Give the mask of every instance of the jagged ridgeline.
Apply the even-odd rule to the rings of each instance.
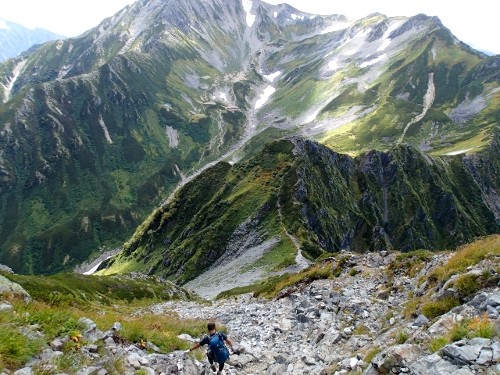
[[[336,153],[316,142],[294,138],[274,142],[266,146],[263,151],[248,161],[237,164],[219,163],[183,187],[169,204],[155,211],[125,246],[122,253],[107,264],[107,272],[139,271],[173,277],[182,282],[190,280],[221,260],[243,256],[261,244],[267,243],[266,251],[252,264],[245,264],[247,268],[263,266],[276,270],[293,263],[297,246],[312,260],[323,253],[349,249],[360,251],[394,249],[405,251],[418,248],[437,249],[451,248],[478,236],[499,232],[498,194],[500,170],[498,142],[483,154],[469,156],[431,157],[409,146],[397,146],[388,152],[371,151],[354,158]]]
[[[488,145],[492,128],[500,121],[499,58],[483,55],[457,40],[435,17],[424,16],[388,18],[378,13],[353,22],[340,15],[321,16],[304,13],[284,4],[272,5],[256,0],[139,0],[79,37],[47,43],[0,65],[0,261],[23,273],[52,273],[71,268],[102,248],[120,246],[155,207],[167,198],[182,178],[219,159],[239,158],[258,153],[263,144],[284,135],[298,135],[319,141],[335,150],[355,154],[372,149],[384,150],[403,142],[434,154],[477,152]],[[361,210],[366,205],[376,206],[380,216],[386,215],[378,195],[372,201],[361,202],[338,220],[327,224],[306,215],[308,225],[319,231],[313,237],[293,227],[303,225],[283,213],[286,228],[297,235],[311,255],[342,247],[350,241],[354,244],[366,243],[369,248],[380,248],[386,241],[398,246],[410,228],[388,241],[384,232],[359,238],[346,232],[367,233],[359,228],[349,228],[359,211],[370,224],[373,217]],[[225,166],[217,166],[216,186],[221,182]],[[466,220],[484,228],[476,215]],[[439,233],[427,241],[439,243],[444,235]],[[235,235],[229,226],[222,229],[225,237]],[[258,207],[267,196],[253,195]],[[302,199],[320,203],[306,191]],[[164,263],[178,264],[177,255]],[[255,208],[246,205],[239,215]],[[280,228],[278,219],[268,225]],[[285,200],[280,206],[290,214]],[[366,179],[369,186],[381,181]],[[218,209],[210,207],[205,215]],[[342,228],[334,235],[327,232]],[[377,241],[368,246],[370,237]],[[480,196],[468,197],[475,202]]]

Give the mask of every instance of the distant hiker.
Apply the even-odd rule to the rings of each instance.
[[[204,336],[202,340],[198,343],[194,344],[188,351],[194,350],[204,345],[208,344],[207,357],[209,361],[211,368],[213,372],[217,371],[215,363],[216,361],[219,365],[217,375],[221,375],[225,364],[229,357],[229,351],[224,343],[225,341],[233,351],[232,342],[225,333],[216,331],[216,326],[214,322],[209,322],[207,325],[208,335]]]

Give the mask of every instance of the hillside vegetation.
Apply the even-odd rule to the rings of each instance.
[[[11,266],[17,273],[48,274],[67,271],[101,252],[121,246],[144,220],[172,194],[178,184],[214,162],[238,160],[260,152],[265,144],[284,136],[298,135],[321,142],[335,151],[357,156],[374,149],[383,152],[403,143],[435,155],[474,153],[487,149],[499,117],[500,92],[498,88],[499,57],[488,57],[458,41],[439,19],[422,15],[389,18],[377,13],[351,23],[342,15],[309,15],[285,4],[272,5],[256,0],[252,1],[252,23],[240,1],[212,0],[203,2],[150,0],[132,4],[79,37],[47,43],[16,58],[0,63],[0,227],[0,261]],[[326,238],[308,239],[309,253],[318,253],[317,241],[325,248],[339,247]],[[289,263],[293,245],[281,235],[283,264]],[[267,193],[245,203],[260,204],[267,199],[270,206],[276,198]],[[336,225],[343,231],[353,220],[345,215]],[[216,235],[227,237],[232,225],[226,224]],[[274,232],[279,231],[278,219],[271,219]],[[351,238],[341,238],[340,246],[349,243]],[[292,234],[296,228],[285,227]]]
[[[252,259],[239,265],[241,279],[254,268],[261,268],[266,276],[294,264],[298,250],[310,260],[345,249],[361,252],[391,250],[409,251],[423,248],[441,250],[467,242],[475,237],[498,232],[500,216],[496,204],[500,170],[497,140],[483,153],[472,156],[431,157],[406,145],[399,145],[387,152],[371,151],[354,158],[336,153],[317,143],[296,138],[272,142],[254,157],[236,164],[220,163],[204,172],[180,189],[169,203],[154,211],[124,246],[122,252],[105,263],[100,272],[104,274],[137,271],[160,275],[184,283],[212,268],[223,270],[227,262],[247,255]],[[263,249],[262,254],[250,257]]]

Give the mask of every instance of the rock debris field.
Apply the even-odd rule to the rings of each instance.
[[[264,374],[268,375],[331,374],[363,374],[367,375],[388,374],[443,375],[500,374],[500,344],[498,336],[500,304],[500,289],[496,284],[475,294],[465,303],[438,317],[430,320],[418,312],[418,305],[413,315],[405,305],[409,296],[423,294],[426,286],[417,282],[421,277],[446,260],[447,254],[435,255],[416,275],[394,274],[390,277],[386,267],[393,261],[393,254],[360,254],[346,253],[344,257],[343,270],[338,277],[330,280],[318,280],[286,289],[276,299],[269,301],[245,295],[203,304],[192,302],[168,302],[151,306],[147,310],[156,314],[176,313],[181,318],[214,319],[229,335],[235,348],[224,370],[225,375]],[[121,330],[118,322],[107,332],[98,331],[92,321],[86,320],[87,329],[84,335],[90,344],[85,347],[94,364],[81,370],[80,374],[107,375],[107,371],[102,364],[117,356],[123,359],[124,374],[212,374],[205,357],[178,351],[166,354],[155,352],[154,345],[149,345],[149,351],[142,350],[133,345],[116,344],[112,338],[113,332]],[[456,326],[477,319],[487,321],[497,332],[489,338],[466,336],[433,350],[431,343],[448,334]],[[51,357],[57,356],[59,343],[55,340],[42,356],[13,374],[17,375],[34,374],[33,367],[39,361],[50,362]],[[488,260],[466,271],[470,274],[493,272],[499,265]],[[432,290],[432,299],[455,291],[446,284]],[[104,343],[105,354],[97,354],[97,344],[101,339]],[[181,338],[192,343],[201,339],[184,334]],[[144,314],[144,309],[135,314]]]

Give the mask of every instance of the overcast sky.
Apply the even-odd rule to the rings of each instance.
[[[393,0],[268,0],[266,2],[274,4],[286,2],[302,11],[317,14],[343,14],[350,18],[356,19],[374,12],[378,12],[391,16],[408,16],[424,13],[430,16],[438,16],[446,27],[450,29],[455,36],[475,48],[500,54],[500,29],[499,14],[496,10],[496,1],[488,0],[478,0],[463,3],[440,0],[418,0],[411,1]],[[103,19],[112,15],[135,0],[87,0],[83,1],[67,0],[0,0],[0,18],[19,23],[31,28],[40,27],[67,36],[76,36],[95,26]]]

